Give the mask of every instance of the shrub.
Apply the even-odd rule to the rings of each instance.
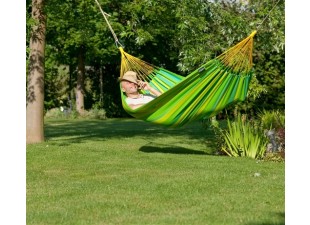
[[[266,152],[266,148],[268,140],[264,132],[259,125],[257,121],[254,120],[248,121],[245,114],[242,115],[238,114],[234,120],[227,119],[226,124],[221,125],[217,122],[215,118],[212,118],[210,122],[213,129],[215,133],[217,145],[220,150],[220,153],[224,153],[230,156],[239,157],[262,158]],[[204,125],[206,127],[206,121]],[[226,128],[220,128],[228,126]]]
[[[54,118],[52,119],[66,118],[66,116],[64,112],[60,110],[62,109],[58,108],[53,108],[49,110],[47,110],[47,112],[45,114],[45,118]]]
[[[285,117],[284,112],[277,110],[268,111],[266,110],[261,111],[263,112],[258,113],[258,117],[260,120],[261,125],[263,129],[271,130],[272,129],[284,128],[285,126]]]
[[[75,110],[72,110],[60,107],[61,108],[54,108],[47,111],[45,115],[45,118],[62,119],[66,118],[69,119],[76,119],[82,117],[82,118],[95,119],[107,119],[106,112],[105,110],[101,109],[92,109],[88,111],[84,111],[86,112],[82,115],[78,115],[80,114]]]
[[[226,154],[230,156],[245,156],[253,158],[261,158],[270,161],[284,161],[285,157],[285,119],[284,112],[278,111],[265,111],[265,110],[258,114],[259,117],[248,120],[247,115],[240,115],[240,113],[235,113],[235,120],[217,121],[215,116],[214,118],[202,120],[204,128],[213,128],[216,138],[214,141],[218,150],[218,154]],[[275,133],[274,134],[270,136],[271,133]]]
[[[230,156],[243,156],[253,158],[263,158],[268,140],[263,131],[256,125],[254,120],[252,121],[248,121],[245,114],[241,115],[239,113],[234,121],[227,120],[227,124],[228,128],[227,130],[222,130],[221,133],[225,141],[224,145],[221,150]]]
[[[87,113],[83,116],[90,119],[100,119],[102,120],[107,119],[106,112],[104,109],[100,109],[94,108],[96,109],[92,109],[86,112]]]
[[[77,111],[68,109],[66,108],[61,107],[59,108],[53,108],[49,110],[48,109],[44,116],[45,118],[58,119],[65,119],[63,118],[71,119],[75,119],[79,117],[79,115]]]
[[[275,110],[269,111],[264,110],[258,114],[258,116],[260,120],[262,129],[264,129],[266,133],[273,131],[274,133],[274,143],[275,141],[273,148],[274,151],[268,151],[268,153],[276,153],[274,154],[279,155],[284,159],[285,157],[285,116],[284,111]]]

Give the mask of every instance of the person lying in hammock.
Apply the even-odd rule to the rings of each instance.
[[[151,87],[148,82],[145,82],[137,79],[137,73],[133,71],[127,71],[120,80],[121,84],[121,89],[126,95],[127,96],[126,101],[129,107],[133,109],[139,108],[141,106],[151,101],[161,94],[159,91]],[[150,94],[142,94],[138,91],[141,90],[145,90],[150,92]]]

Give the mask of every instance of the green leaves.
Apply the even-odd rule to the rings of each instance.
[[[162,66],[169,70],[185,75],[192,71],[207,61],[217,56],[258,28],[258,32],[255,37],[253,57],[254,67],[254,78],[250,86],[248,103],[244,107],[254,106],[263,107],[284,107],[284,50],[285,46],[284,35],[284,1],[280,1],[274,8],[275,0],[250,0],[245,3],[237,1],[165,0],[161,1],[149,0],[137,0],[133,1],[125,0],[112,1],[108,0],[99,0],[100,5],[105,12],[111,15],[108,19],[115,33],[128,52],[154,65]],[[100,63],[103,68],[111,67],[118,71],[119,55],[112,35],[94,0],[48,0],[45,9],[48,16],[46,41],[51,47],[46,57],[52,57],[54,66],[58,64],[71,64],[76,65],[76,59],[77,51],[81,45],[85,46],[86,58],[86,65],[91,66]],[[27,18],[27,42],[29,39],[29,30],[34,23],[28,11]],[[110,83],[118,74],[111,69],[105,79]],[[92,87],[93,91],[98,87]]]
[[[268,110],[262,110],[262,111],[258,113],[258,118],[260,119],[261,123],[261,127],[264,129],[275,129],[284,128],[285,126],[285,117],[284,112],[282,112],[278,110],[266,111]]]
[[[268,140],[263,131],[259,129],[259,127],[254,124],[246,119],[245,115],[238,115],[235,121],[230,121],[228,118],[227,122],[228,130],[222,130],[221,133],[225,141],[225,145],[220,149],[230,156],[239,157],[262,158],[266,150],[266,146],[268,142]]]

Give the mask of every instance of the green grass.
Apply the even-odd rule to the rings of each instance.
[[[198,122],[179,129],[166,128],[132,119],[110,119],[108,120],[45,120],[46,143],[27,145],[27,224],[57,225],[68,224],[76,225],[129,224],[177,224],[192,225],[196,224],[209,225],[238,225],[242,224],[251,225],[284,224],[284,163],[258,161],[247,158],[237,158],[214,155],[213,135],[210,131],[204,130]]]

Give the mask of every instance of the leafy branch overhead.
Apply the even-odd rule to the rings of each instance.
[[[254,65],[254,85],[250,86],[249,101],[246,105],[252,108],[271,108],[275,106],[279,108],[284,108],[284,55],[285,42],[284,35],[285,20],[284,1],[266,0],[231,1],[169,0],[158,1],[150,0],[121,1],[98,0],[103,10],[110,15],[109,21],[121,43],[125,46],[125,50],[135,56],[153,64],[184,75],[189,73],[198,66],[215,57],[234,44],[246,37],[254,30],[258,31],[254,41],[253,61]],[[59,101],[53,100],[61,98],[57,93],[48,93],[54,89],[48,85],[53,85],[52,67],[56,67],[60,65],[77,66],[79,49],[83,48],[85,55],[85,65],[89,68],[102,68],[102,75],[107,86],[103,89],[106,108],[114,105],[112,111],[120,112],[122,107],[120,103],[116,79],[119,75],[120,55],[110,31],[94,0],[47,0],[45,6],[45,11],[47,15],[46,48],[46,90],[50,107],[59,106]],[[90,108],[97,104],[100,98],[99,89],[99,73],[99,69],[93,69],[94,73],[86,74],[85,107]],[[29,30],[37,23],[31,17],[31,1],[27,0],[27,50],[29,54]],[[71,74],[72,89],[76,81],[76,75]],[[61,97],[62,102],[66,102],[65,98]]]

